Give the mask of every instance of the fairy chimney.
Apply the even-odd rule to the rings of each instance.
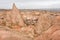
[[[24,23],[23,20],[19,11],[19,9],[15,5],[14,3],[12,8],[12,10],[9,11],[7,11],[7,13],[6,13],[6,19],[7,19],[6,25],[8,26],[10,25],[12,27],[14,28],[14,27],[16,28],[15,26],[19,26],[20,27],[20,26],[24,26]],[[19,28],[17,27],[17,28]],[[11,25],[10,24],[11,24]]]
[[[11,18],[12,16],[12,21],[14,24],[18,24],[19,26],[23,26],[24,24],[23,20],[18,8],[14,5],[16,4],[13,4],[13,7],[11,13],[12,11]]]

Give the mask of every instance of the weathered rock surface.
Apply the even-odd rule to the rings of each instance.
[[[16,8],[15,4],[13,4],[13,6],[12,10],[9,10],[0,12],[0,40],[60,40],[60,13],[59,12],[55,12],[43,11],[42,11],[37,10],[39,11],[35,10],[30,11],[32,10],[28,11],[29,10],[25,11],[27,10],[23,11],[22,11]]]
[[[0,40],[31,40],[33,39],[28,36],[27,35],[27,34],[22,33],[15,31],[11,30],[7,30],[1,29],[0,32]]]

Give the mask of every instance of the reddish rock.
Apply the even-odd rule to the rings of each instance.
[[[16,8],[15,4],[13,4],[13,7],[11,11],[12,12],[11,15],[12,22],[15,24],[17,24],[21,26],[24,26],[25,25],[23,21],[22,16],[19,10],[19,9]]]
[[[0,40],[31,40],[33,39],[28,36],[26,34],[15,31],[11,30],[2,30],[4,29],[0,30]],[[29,37],[29,38],[28,39],[28,37]]]
[[[34,40],[60,40],[60,26],[58,25],[53,25],[55,26],[51,26],[47,31],[43,32],[40,36],[36,37],[36,39]]]
[[[55,14],[55,12],[43,11],[20,11],[22,10],[18,11],[20,10],[16,8],[15,4],[13,4],[13,6],[12,10],[8,10],[4,12],[5,11],[1,12],[0,13],[1,13],[0,16],[0,40],[34,40],[32,39],[37,40],[60,40],[60,18],[59,14],[60,16],[59,12],[58,14]],[[2,13],[3,13],[3,14],[2,15]],[[3,25],[4,25],[4,26],[3,27]],[[1,29],[2,28],[4,29]],[[6,29],[7,29],[7,30],[6,31]]]
[[[20,31],[28,35],[29,37],[34,38],[34,34],[35,36],[34,31],[34,26],[32,25],[30,25],[26,27],[22,27]]]
[[[56,31],[50,36],[50,40],[60,40],[60,30]]]
[[[53,23],[55,24],[53,25],[60,25],[60,16],[56,16]]]
[[[6,12],[6,26],[11,27],[14,25],[20,25],[18,26],[16,27],[21,27],[25,25],[23,21],[22,17],[19,11],[16,7],[14,3],[13,6],[12,10]]]
[[[53,17],[51,15],[47,14],[41,14],[39,17],[38,21],[36,25],[36,30],[39,35],[41,32],[46,30],[51,26],[52,22],[53,18],[52,20]]]

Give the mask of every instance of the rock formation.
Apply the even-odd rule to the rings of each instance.
[[[37,10],[39,11],[35,10],[19,10],[15,5],[14,3],[13,6],[11,10],[1,11],[0,14],[0,40],[60,40],[60,12],[53,12],[49,11]]]

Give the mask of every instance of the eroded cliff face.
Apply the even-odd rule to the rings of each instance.
[[[28,11],[22,11],[16,8],[15,4],[13,4],[13,8],[10,10],[0,12],[0,40],[60,40],[60,13],[58,12],[42,11],[40,11],[38,10],[39,11],[34,10],[30,11],[26,10]]]

